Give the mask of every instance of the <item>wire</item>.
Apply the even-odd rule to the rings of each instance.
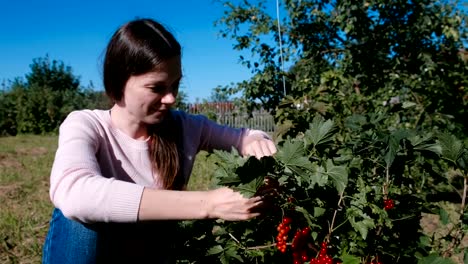
[[[283,56],[282,39],[281,29],[280,22],[279,4],[279,0],[276,0],[276,5],[277,21],[277,25],[279,38],[279,43],[280,55],[282,71],[283,73],[282,77],[283,85],[283,91],[285,97],[286,95],[286,88],[284,72],[284,60]]]

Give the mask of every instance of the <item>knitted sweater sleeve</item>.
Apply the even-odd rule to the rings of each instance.
[[[222,125],[210,120],[202,115],[186,115],[185,128],[193,141],[193,132],[198,130],[199,140],[199,149],[204,150],[211,151],[216,149],[229,151],[234,147],[239,153],[244,154],[244,144],[249,137],[259,134],[269,137],[264,131],[242,128],[233,128],[228,126]]]
[[[96,155],[101,137],[97,126],[83,111],[71,113],[62,124],[59,131],[59,142],[50,177],[50,197],[55,206],[60,209],[66,217],[82,222],[136,222],[142,193],[144,188],[136,184],[122,181],[102,176]]]

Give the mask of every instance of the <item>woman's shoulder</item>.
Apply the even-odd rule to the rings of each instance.
[[[109,110],[96,110],[84,109],[82,110],[76,110],[69,113],[62,124],[62,126],[65,126],[78,124],[84,128],[86,127],[89,128],[97,129],[101,127],[108,127],[110,117]]]
[[[184,123],[203,123],[207,121],[208,119],[206,116],[197,114],[191,114],[184,111],[178,110],[172,110],[171,112],[174,119],[180,121]]]
[[[107,122],[107,118],[105,117],[109,115],[109,110],[97,110],[99,109],[92,110],[88,109],[85,109],[81,110],[75,110],[71,112],[67,115],[66,120],[86,121]]]

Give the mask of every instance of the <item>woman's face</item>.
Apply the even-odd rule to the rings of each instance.
[[[161,122],[175,102],[178,93],[179,83],[182,76],[180,57],[178,56],[161,63],[155,71],[146,73],[141,75],[131,76],[128,80],[126,84],[121,102],[119,102],[120,106],[124,108],[135,122],[147,124],[153,124]]]

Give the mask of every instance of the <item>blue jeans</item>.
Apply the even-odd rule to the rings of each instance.
[[[175,222],[160,221],[136,223],[104,223],[84,224],[69,219],[64,216],[60,210],[56,208],[53,212],[48,233],[43,248],[43,253],[42,260],[43,264],[86,264],[109,263],[175,263],[173,256],[174,249],[173,246],[174,242],[172,232],[176,227]]]

